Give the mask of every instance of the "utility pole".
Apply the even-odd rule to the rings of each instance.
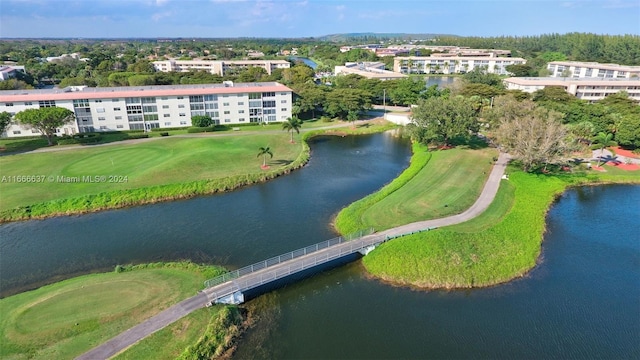
[[[386,89],[383,89],[383,119],[387,120],[386,119]]]

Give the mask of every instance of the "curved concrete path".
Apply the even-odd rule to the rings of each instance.
[[[108,359],[155,332],[160,330],[192,312],[205,306],[211,300],[206,290],[167,309],[138,325],[124,332],[101,345],[78,357],[77,359],[86,360]],[[480,195],[474,204],[464,212],[460,214],[444,218],[422,221],[409,224],[386,230],[369,236],[384,236],[393,237],[434,227],[441,227],[461,223],[476,217],[486,210],[495,197],[510,157],[507,153],[500,153],[499,157],[490,174]],[[232,283],[227,283],[220,286],[232,287]]]

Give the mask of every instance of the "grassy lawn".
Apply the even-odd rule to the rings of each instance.
[[[502,182],[496,198],[487,211],[471,221],[449,227],[399,238],[384,244],[363,259],[363,264],[371,274],[384,280],[403,285],[427,288],[453,288],[487,286],[505,282],[525,274],[535,265],[540,253],[542,239],[545,228],[545,214],[554,198],[570,186],[614,182],[629,182],[640,183],[640,172],[629,172],[609,167],[607,173],[599,174],[593,172],[587,173],[552,175],[540,175],[524,173],[515,168],[509,168],[510,180]]]
[[[3,316],[0,320],[0,358],[7,359],[46,358],[73,358],[176,303],[195,294],[201,288],[204,280],[220,272],[220,269],[195,265],[188,263],[172,263],[136,266],[130,271],[87,275],[67,280],[0,300],[0,307]]]
[[[61,199],[116,190],[131,189],[157,185],[217,178],[242,174],[260,173],[262,160],[256,157],[259,146],[270,146],[275,157],[267,161],[273,167],[285,166],[297,158],[303,147],[299,144],[289,144],[287,133],[280,134],[217,137],[169,138],[151,142],[91,148],[85,147],[75,150],[5,156],[0,158],[0,176],[37,175],[44,175],[46,180],[41,183],[22,183],[6,181],[0,183],[0,192],[2,196],[0,211],[50,200]],[[106,176],[108,181],[96,183],[63,183],[57,179],[61,177]],[[122,176],[122,182],[108,182],[110,175]]]
[[[371,195],[353,204],[341,211],[336,220],[336,227],[344,234],[372,227],[379,231],[385,229],[417,221],[443,217],[463,212],[473,204],[481,192],[493,164],[492,158],[497,155],[497,150],[489,148],[472,150],[464,147],[460,147],[443,151],[427,152],[425,147],[414,144],[414,153],[410,167],[398,178],[379,192]]]

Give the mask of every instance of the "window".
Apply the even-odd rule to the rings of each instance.
[[[112,98],[112,102],[119,102],[119,99],[118,98],[114,98],[113,100]]]
[[[184,99],[184,97],[182,96],[178,96],[177,99],[180,100]]]
[[[154,121],[158,120],[158,114],[145,114],[144,116],[144,120],[149,121]]]
[[[115,120],[122,120],[122,116],[115,116]]]
[[[172,123],[170,122],[164,122],[164,126],[171,126]]]
[[[168,97],[162,97],[161,100],[168,100]]]
[[[178,108],[185,108],[185,105],[184,104],[180,104],[179,103]]]
[[[95,100],[96,103],[100,103],[103,101],[100,99]]]
[[[229,115],[230,113],[230,111],[224,111],[225,116],[226,115]]]
[[[104,121],[107,119],[104,117],[98,117],[98,120],[100,121]]]
[[[204,108],[205,108],[203,103],[194,103],[190,104],[190,109],[193,110],[204,110]]]
[[[249,99],[261,99],[262,95],[261,93],[249,93]]]
[[[165,109],[169,109],[169,105],[162,105],[162,108]]]
[[[192,102],[203,102],[203,96],[201,95],[197,95],[199,96],[189,96],[189,101]]]
[[[263,101],[263,107],[270,108],[275,108],[276,106],[275,101]]]
[[[21,131],[15,131],[14,129],[13,134],[16,135],[21,134]]]
[[[27,106],[31,106],[32,104],[32,102],[25,102],[24,105]]]
[[[163,117],[166,118],[170,117],[170,114],[163,114]]]
[[[141,114],[142,112],[142,106],[140,105],[127,105],[127,114]]]
[[[230,103],[227,102],[223,103],[223,106],[229,106],[229,104]]]
[[[223,122],[228,123],[232,121],[228,118],[227,118],[223,120],[225,121]]]
[[[287,110],[287,108],[281,108],[282,113],[283,112],[286,112]]]
[[[122,129],[125,127],[122,125],[116,125],[116,128],[118,129]]]
[[[143,107],[143,111],[146,113],[151,112],[149,113],[157,112],[157,106],[155,105],[146,105],[144,106]]]
[[[42,108],[51,107],[55,107],[56,105],[54,100],[47,100],[43,101],[39,101],[39,107]]]
[[[245,122],[245,118],[239,118],[240,123],[241,122]]]
[[[121,111],[121,108],[120,107],[116,107],[112,110],[117,111]]]
[[[286,104],[287,102],[287,100],[281,100],[281,104]]]
[[[156,102],[156,98],[154,97],[145,97],[141,99],[143,104],[155,104]]]
[[[244,104],[244,102],[238,102],[238,106],[243,106]]]
[[[205,101],[217,101],[217,95],[205,95],[204,98]]]
[[[262,95],[262,97],[273,97],[275,96],[275,92],[263,92]]]
[[[187,122],[185,121],[180,121],[180,125],[187,125]]]
[[[7,107],[11,107],[15,105],[12,103],[7,103],[5,104]]]
[[[182,117],[186,116],[186,113],[179,113],[179,116]]]
[[[103,113],[105,112],[105,108],[98,108],[96,109],[97,113]]]
[[[125,101],[126,104],[140,104],[142,99],[135,97],[133,98],[126,98]]]
[[[73,103],[74,107],[89,107],[89,103],[88,99],[80,99],[78,100],[73,100]]]
[[[239,110],[238,113],[240,114],[244,114],[245,111],[243,110]]]
[[[100,130],[106,130],[107,128],[107,126],[100,126],[100,128],[99,126]]]

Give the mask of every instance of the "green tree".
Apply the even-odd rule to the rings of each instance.
[[[513,65],[509,65],[505,66],[505,69],[516,77],[522,77],[535,76],[537,75],[537,71],[530,65],[526,64],[511,64]]]
[[[5,132],[11,123],[12,115],[9,113],[5,111],[5,112],[0,113],[0,135]]]
[[[593,143],[598,144],[598,148],[600,149],[600,155],[598,158],[597,166],[600,166],[601,161],[603,154],[604,148],[612,146],[616,146],[617,144],[613,139],[614,135],[610,133],[600,132],[599,132],[593,140]]]
[[[270,147],[266,146],[268,147],[260,147],[259,150],[257,157],[263,156],[263,161],[262,168],[264,169],[268,168],[267,164],[266,163],[266,157],[268,154],[271,158],[273,157],[273,153],[270,148]]]
[[[33,128],[39,131],[46,136],[49,145],[53,144],[52,139],[55,134],[56,129],[74,120],[75,116],[73,112],[65,108],[53,107],[47,108],[29,109],[16,113],[15,118],[19,123]]]
[[[640,148],[640,116],[626,115],[622,120],[615,135],[616,140],[620,146],[629,147],[633,147]]]
[[[282,123],[282,128],[287,131],[291,133],[290,143],[294,143],[293,138],[293,133],[294,131],[299,134],[300,132],[300,128],[302,125],[302,121],[296,117],[294,116],[289,118],[288,117],[287,121]]]
[[[212,125],[213,121],[211,117],[206,115],[196,115],[191,117],[191,120],[192,126],[199,127],[208,127]]]
[[[466,83],[485,84],[500,89],[504,89],[504,85],[500,76],[496,74],[489,73],[485,67],[475,67],[473,70],[468,72],[463,75],[463,78]]]
[[[479,125],[477,119],[477,113],[472,100],[459,96],[454,98],[435,97],[424,100],[420,100],[412,112],[412,118],[414,125],[410,127],[410,131],[414,139],[425,144],[449,145],[451,140],[455,138],[460,138],[467,139],[479,130]]]

